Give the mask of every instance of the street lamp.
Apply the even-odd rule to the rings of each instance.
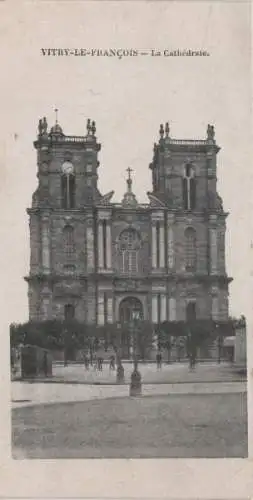
[[[138,310],[132,310],[132,319],[131,323],[133,335],[133,351],[134,365],[134,369],[131,375],[130,392],[130,396],[136,396],[141,395],[141,375],[139,371],[138,370],[138,366],[137,345],[137,322],[138,322],[140,318],[140,314]]]
[[[125,382],[124,381],[124,368],[122,364],[122,360],[121,358],[122,354],[121,349],[121,345],[122,341],[121,336],[121,324],[119,323],[117,323],[117,329],[119,333],[120,334],[117,334],[116,344],[117,346],[117,364],[116,377],[117,383]]]
[[[133,310],[132,313],[132,323],[133,341],[133,354],[134,366],[136,370],[138,367],[138,363],[137,346],[138,348],[137,341],[137,325],[140,318],[140,315],[138,310]]]

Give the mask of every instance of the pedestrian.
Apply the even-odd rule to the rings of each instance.
[[[162,363],[162,356],[161,352],[158,352],[156,356],[156,358],[157,370],[161,369]]]
[[[95,354],[93,357],[93,367],[94,371],[96,371],[98,367],[98,362],[97,357]]]
[[[103,369],[103,361],[104,361],[102,357],[99,357],[99,361],[98,359],[99,363],[99,371],[102,371]]]
[[[87,355],[85,353],[84,358],[84,365],[86,370],[89,370],[89,360]]]
[[[113,354],[110,358],[110,362],[109,367],[110,371],[113,370],[114,372],[115,368],[115,357]]]

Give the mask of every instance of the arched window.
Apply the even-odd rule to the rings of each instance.
[[[74,230],[72,226],[68,225],[64,227],[63,232],[63,247],[65,256],[67,261],[71,261],[74,259],[75,253],[74,233]]]
[[[196,262],[197,258],[196,253],[196,233],[194,229],[192,228],[187,228],[185,231],[185,269],[189,271],[194,271],[196,268]]]
[[[128,229],[130,230],[125,230],[121,233],[119,241],[120,245],[121,263],[121,272],[129,274],[134,274],[138,272],[138,258],[140,243],[139,234],[133,229]]]
[[[187,164],[185,167],[184,171],[183,186],[183,205],[185,210],[194,210],[196,205],[196,179],[195,179],[193,166],[191,164]]]
[[[75,307],[71,304],[66,304],[64,307],[64,318],[66,321],[73,320],[75,316]]]
[[[62,174],[61,181],[62,205],[62,208],[69,209],[71,209],[75,207],[75,177],[73,174],[63,175]]]

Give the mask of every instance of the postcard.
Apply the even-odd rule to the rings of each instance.
[[[249,498],[253,488],[251,410],[251,255],[252,177],[251,154],[251,11],[249,2],[98,2],[38,2],[0,3],[2,52],[1,99],[2,123],[1,146],[1,261],[3,265],[1,377],[1,497],[54,498]]]

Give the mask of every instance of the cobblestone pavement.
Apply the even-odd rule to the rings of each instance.
[[[65,403],[12,409],[12,429],[13,457],[17,459],[26,458],[42,458],[47,459],[70,458],[190,458],[247,457],[247,398],[246,394],[171,394],[148,397],[99,399],[91,401]]]

